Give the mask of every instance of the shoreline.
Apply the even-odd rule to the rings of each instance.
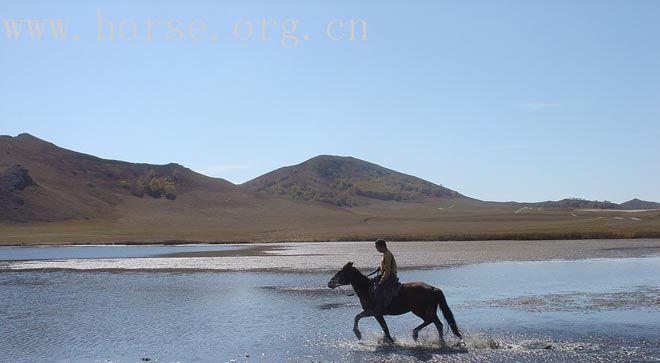
[[[146,257],[110,258],[85,258],[9,261],[0,261],[0,271],[51,270],[100,271],[199,272],[290,272],[294,273],[336,271],[348,261],[354,262],[356,267],[366,271],[379,262],[380,255],[373,250],[373,244],[364,242],[302,243],[289,242],[282,244],[244,244],[245,248],[233,250],[162,253]],[[389,247],[395,253],[400,270],[445,268],[473,264],[503,262],[566,261],[606,258],[636,258],[660,256],[660,239],[634,239],[630,240],[558,240],[536,241],[484,241],[388,242]]]
[[[334,269],[327,268],[307,269],[263,268],[237,269],[189,268],[104,268],[88,269],[64,268],[66,267],[6,269],[2,264],[9,261],[0,261],[0,274],[4,273],[19,272],[65,272],[88,273],[106,272],[109,273],[157,273],[188,274],[207,273],[272,273],[303,274],[324,273],[331,274],[339,270],[341,266]],[[405,272],[412,271],[436,270],[483,264],[496,264],[542,262],[571,262],[628,259],[651,259],[659,257],[660,253],[657,255],[649,255],[633,257],[622,256],[620,257],[608,257],[569,259],[520,260],[508,260],[486,261],[471,262],[442,265],[430,265],[408,266],[399,268],[399,271]],[[362,272],[366,273],[365,269],[361,267]]]
[[[237,239],[230,240],[168,239],[109,241],[77,241],[73,240],[65,242],[49,241],[30,241],[17,243],[0,241],[0,247],[27,247],[50,246],[125,246],[178,245],[217,244],[221,245],[234,244],[274,244],[283,243],[356,242],[372,242],[380,238],[393,242],[455,242],[494,241],[540,241],[563,240],[619,240],[660,239],[660,231],[644,232],[622,231],[620,232],[576,232],[554,233],[520,233],[484,234],[458,234],[436,235],[405,235],[387,234],[368,236],[350,236],[334,238],[315,238],[299,239],[295,238],[283,239],[251,239],[247,240]]]

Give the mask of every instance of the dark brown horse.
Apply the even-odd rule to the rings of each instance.
[[[384,315],[399,315],[411,312],[425,321],[413,330],[413,339],[417,341],[419,331],[428,325],[434,323],[439,334],[440,342],[444,346],[443,326],[437,315],[437,309],[440,308],[454,335],[462,340],[462,336],[459,331],[452,312],[448,306],[443,293],[440,289],[421,282],[403,283],[398,295],[393,298]],[[382,328],[386,339],[390,343],[394,342],[387,325],[382,315],[376,315],[374,311],[374,304],[370,292],[371,280],[363,274],[349,262],[339,271],[333,277],[328,283],[328,287],[333,289],[343,285],[351,285],[359,298],[363,311],[355,316],[353,332],[361,340],[361,333],[358,326],[359,320],[365,317],[374,316]]]

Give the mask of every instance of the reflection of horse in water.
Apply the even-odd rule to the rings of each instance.
[[[444,346],[443,331],[443,326],[437,315],[437,309],[440,308],[454,335],[458,338],[462,338],[452,313],[441,290],[422,282],[410,282],[402,284],[399,294],[393,298],[384,315],[399,315],[412,312],[425,321],[413,330],[413,339],[417,341],[419,331],[434,322],[439,334],[440,341]],[[364,317],[374,316],[384,331],[385,339],[390,343],[394,342],[382,314],[377,316],[374,311],[374,305],[370,290],[371,280],[356,269],[350,261],[339,271],[333,277],[328,283],[329,289],[344,285],[351,285],[358,296],[363,309],[355,318],[353,330],[358,339],[361,339],[361,333],[358,326],[359,320]]]

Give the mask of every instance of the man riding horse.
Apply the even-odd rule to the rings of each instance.
[[[453,334],[462,341],[462,337],[452,312],[449,307],[443,293],[440,289],[422,282],[407,282],[402,284],[398,293],[388,305],[388,301],[383,301],[383,297],[387,299],[388,289],[398,281],[396,275],[397,269],[396,262],[392,254],[387,248],[385,241],[379,239],[376,243],[376,247],[383,255],[380,268],[373,272],[381,271],[380,276],[376,278],[378,283],[375,296],[370,293],[372,282],[369,277],[364,275],[349,262],[330,279],[327,286],[333,289],[343,285],[351,285],[359,299],[363,311],[355,315],[353,331],[358,339],[363,338],[358,326],[360,320],[365,317],[373,317],[377,320],[384,332],[386,341],[394,342],[383,315],[399,315],[411,312],[421,318],[423,322],[413,330],[413,339],[417,340],[420,330],[433,323],[439,335],[440,343],[444,345],[443,326],[437,314],[438,308],[450,327]]]
[[[379,315],[383,315],[393,296],[395,284],[398,284],[397,269],[396,261],[391,251],[387,248],[386,241],[382,239],[378,239],[375,243],[375,247],[379,252],[383,254],[380,265],[375,272],[379,272],[379,275],[374,279],[375,285],[374,301],[375,305],[375,314]]]

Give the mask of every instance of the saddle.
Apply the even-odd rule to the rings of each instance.
[[[389,284],[385,286],[383,291],[384,307],[389,306],[392,301],[400,292],[402,285],[399,280],[398,276],[395,276]],[[370,297],[373,302],[375,299],[375,289],[379,280],[380,280],[380,276],[375,276],[371,281],[370,290]]]

